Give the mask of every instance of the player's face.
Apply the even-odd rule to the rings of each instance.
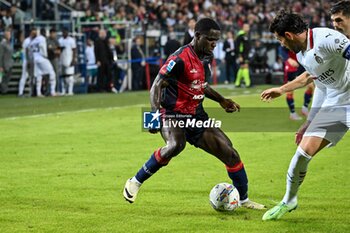
[[[11,32],[9,31],[5,31],[4,36],[7,40],[10,40],[11,38]]]
[[[37,31],[36,30],[32,30],[30,34],[31,38],[35,38],[37,35]]]
[[[198,35],[198,39],[197,44],[198,50],[202,55],[207,56],[211,56],[213,55],[213,51],[216,46],[217,41],[220,39],[220,32],[221,31],[212,29],[207,33],[203,33]]]
[[[286,37],[282,36],[279,36],[276,32],[275,35],[276,39],[280,42],[281,45],[289,50],[295,52],[293,53],[297,53],[301,51],[302,50],[301,46],[300,46],[291,38]]]
[[[331,15],[331,20],[335,29],[340,32],[344,34],[348,37],[350,37],[350,17],[347,17],[345,16],[341,13],[338,13]]]

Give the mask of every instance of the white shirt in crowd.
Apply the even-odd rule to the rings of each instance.
[[[27,58],[25,52],[26,54],[26,49],[27,49],[31,41],[31,39],[32,38],[29,37],[25,38],[22,44],[23,52],[24,54],[23,59],[23,63],[26,62]]]
[[[31,40],[28,46],[30,54],[33,58],[35,62],[41,62],[41,61],[46,59],[47,57],[47,47],[46,38],[41,35],[39,35],[32,39]]]
[[[58,41],[60,45],[63,49],[61,53],[60,58],[61,65],[65,67],[69,67],[71,65],[73,58],[73,49],[76,49],[76,44],[75,39],[69,36],[65,37],[67,38],[60,37]]]
[[[92,69],[97,68],[95,55],[94,50],[94,46],[86,46],[86,51],[85,49],[87,64],[87,69]]]

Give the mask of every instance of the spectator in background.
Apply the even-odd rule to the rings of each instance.
[[[7,93],[8,89],[8,84],[12,74],[13,60],[12,58],[13,54],[13,49],[11,43],[11,32],[8,28],[4,33],[4,37],[0,45],[0,67],[1,93],[3,94]]]
[[[68,29],[64,28],[62,32],[63,37],[62,37],[58,40],[60,45],[61,50],[60,59],[61,72],[61,76],[63,80],[61,88],[61,94],[64,95],[66,94],[66,84],[68,87],[68,93],[67,95],[71,96],[75,93],[73,93],[74,83],[74,77],[76,61],[77,58],[76,53],[76,43],[75,39],[68,34]]]
[[[283,72],[283,68],[284,64],[283,65],[283,60],[279,55],[274,63],[272,68],[273,72]]]
[[[169,32],[168,40],[165,45],[164,48],[164,53],[166,57],[165,61],[172,53],[174,53],[178,48],[182,47],[181,46],[180,42],[176,39],[176,34],[175,32],[171,32],[170,34]]]
[[[251,83],[249,69],[249,54],[251,46],[249,36],[250,26],[248,23],[244,23],[243,27],[241,31],[239,31],[238,36],[235,42],[235,45],[236,53],[238,57],[240,64],[236,79],[235,84],[236,87],[240,87],[242,78],[244,79],[245,85],[246,87],[250,87]]]
[[[88,38],[86,44],[87,42],[85,51],[87,68],[87,76],[89,85],[89,89],[91,87],[96,87],[97,82],[96,77],[97,79],[97,67],[95,54],[94,49],[94,44],[92,39]]]
[[[236,78],[237,68],[235,49],[234,37],[233,32],[229,31],[228,31],[226,35],[227,36],[225,41],[224,42],[223,46],[223,50],[225,53],[225,61],[226,73],[226,77],[225,84],[227,84],[231,82],[231,76],[232,78],[233,83],[234,82]]]
[[[146,63],[145,61],[145,57],[142,46],[142,39],[141,37],[137,37],[136,36],[134,45],[132,47],[131,52],[131,56],[133,61],[131,65],[132,69],[132,89],[135,90],[140,90],[144,88],[145,80],[145,67]]]
[[[87,38],[92,38],[90,39],[94,40],[98,38],[98,31],[99,29],[97,25],[83,25],[82,28],[83,32],[85,33]],[[97,22],[96,16],[92,15],[90,8],[85,11],[85,15],[81,20],[81,22],[88,23],[93,23]]]
[[[5,15],[4,13],[2,18],[4,25],[5,29],[6,28],[12,27],[13,25],[13,21],[11,13],[11,10],[9,9],[7,10],[3,10],[5,11]]]
[[[95,43],[94,52],[95,52],[96,62],[98,69],[97,88],[99,92],[103,92],[110,91],[111,87],[110,85],[111,83],[112,78],[111,67],[113,60],[113,55],[109,47],[106,31],[102,28],[99,32],[99,37]]]
[[[54,69],[54,73],[58,74],[59,68],[60,46],[60,45],[57,39],[57,33],[55,29],[53,27],[49,32],[49,37],[47,38],[47,42],[48,58]],[[56,76],[56,83],[59,83],[57,82],[58,76],[57,74]]]
[[[191,42],[194,37],[194,30],[196,22],[197,21],[193,18],[191,18],[188,23],[188,28],[186,32],[185,32],[183,45],[186,45]]]
[[[266,46],[262,44],[262,42],[258,39],[257,39],[254,44],[254,46],[251,51],[252,57],[251,55],[250,63],[250,67],[254,73],[268,73],[269,70],[267,62],[268,58],[267,54],[267,50]]]
[[[21,78],[19,84],[19,88],[18,95],[19,97],[23,97],[24,90],[26,81],[29,75],[29,73],[27,63],[27,54],[26,52],[31,40],[30,36],[29,36],[23,40],[22,47],[22,54],[23,52],[22,61],[22,71]]]
[[[112,70],[111,90],[114,93],[119,93],[119,89],[122,83],[121,72],[122,72],[120,68],[118,66],[118,54],[120,54],[124,52],[124,49],[122,45],[114,38],[109,38],[109,46],[112,54],[113,54]]]
[[[4,18],[6,18],[6,10],[1,8],[0,9],[0,19],[3,31],[5,29],[5,25]]]

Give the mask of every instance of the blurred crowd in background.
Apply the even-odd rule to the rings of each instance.
[[[13,49],[13,58],[19,63],[21,59],[21,50],[23,41],[32,26],[36,26],[48,38],[50,29],[57,30],[59,39],[62,26],[67,27],[56,22],[67,20],[75,23],[68,26],[71,36],[80,33],[84,35],[84,63],[88,71],[83,73],[89,85],[88,91],[105,91],[118,93],[128,89],[133,90],[147,89],[147,75],[154,78],[163,60],[181,46],[190,42],[194,35],[194,25],[197,20],[204,17],[214,18],[220,25],[222,30],[222,40],[219,41],[215,52],[216,82],[231,83],[238,87],[244,86],[248,87],[252,84],[246,77],[243,71],[238,73],[243,60],[250,64],[249,71],[252,76],[264,74],[264,83],[270,80],[269,76],[274,72],[282,72],[283,66],[278,46],[273,36],[268,30],[269,23],[280,9],[288,9],[301,14],[308,20],[310,27],[326,26],[331,27],[329,11],[333,1],[320,0],[296,1],[288,0],[284,1],[274,0],[127,0],[63,0],[59,1],[51,0],[11,0],[1,1],[0,22],[0,36],[3,37],[5,31],[10,28],[12,32],[11,42]],[[243,36],[245,51],[239,51],[237,39]],[[35,25],[35,21],[52,22],[41,26]],[[131,84],[126,81],[128,76],[132,76]],[[129,62],[116,62],[124,59]],[[244,30],[244,25],[248,26],[248,30]],[[95,52],[103,51],[102,55]]]

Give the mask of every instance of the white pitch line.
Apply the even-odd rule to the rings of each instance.
[[[20,116],[16,117],[0,118],[0,120],[14,120],[28,118],[37,118],[51,116],[65,115],[70,114],[81,113],[92,112],[102,110],[102,111],[109,110],[113,110],[130,108],[137,107],[145,107],[147,106],[143,104],[140,104],[136,105],[132,105],[115,107],[101,108],[96,108],[86,109],[73,111],[69,111],[50,113],[40,114],[32,115]]]

